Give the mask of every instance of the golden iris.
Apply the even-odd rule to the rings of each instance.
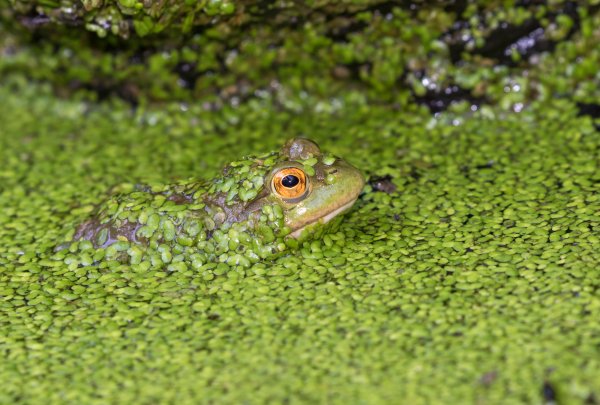
[[[280,170],[272,177],[272,188],[278,196],[284,199],[295,199],[303,196],[307,190],[307,176],[301,169],[294,167],[289,167]]]

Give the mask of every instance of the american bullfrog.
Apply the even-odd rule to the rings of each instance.
[[[261,259],[282,252],[288,247],[320,234],[353,205],[366,182],[360,171],[343,160],[321,152],[317,144],[307,139],[290,139],[279,151],[256,157],[247,157],[229,164],[223,169],[222,176],[209,181],[190,180],[164,186],[136,185],[127,192],[116,194],[98,206],[92,217],[77,228],[74,241],[88,241],[97,249],[105,249],[108,256],[128,258],[139,263],[147,255],[153,260],[165,263],[190,259],[198,264],[215,261],[238,265],[248,265]]]

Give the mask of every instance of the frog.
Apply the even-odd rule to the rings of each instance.
[[[106,250],[106,256],[132,260],[138,263],[148,257],[154,262],[167,264],[176,261],[191,260],[197,265],[213,262],[224,262],[231,265],[247,266],[295,247],[308,239],[317,238],[340,224],[344,214],[355,204],[365,184],[362,172],[341,158],[322,151],[316,142],[305,138],[291,138],[277,151],[255,156],[248,156],[225,165],[220,176],[207,180],[194,178],[163,185],[138,184],[124,187],[94,208],[90,217],[74,229],[73,242]]]

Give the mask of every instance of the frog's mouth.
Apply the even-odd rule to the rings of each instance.
[[[358,198],[356,198],[337,208],[325,215],[311,222],[304,224],[302,227],[295,230],[287,236],[294,238],[298,238],[306,228],[314,224],[318,223],[325,224],[338,215],[350,209]]]

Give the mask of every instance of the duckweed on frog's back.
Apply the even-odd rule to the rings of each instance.
[[[319,235],[333,223],[339,223],[339,214],[348,210],[356,200],[364,185],[364,178],[358,170],[341,159],[322,153],[314,142],[304,139],[294,139],[287,142],[280,151],[257,157],[249,157],[228,164],[223,171],[223,176],[209,181],[187,181],[165,186],[133,186],[126,192],[114,195],[98,207],[93,217],[78,227],[73,238],[79,242],[79,248],[104,250],[106,257],[139,263],[148,257],[151,262],[175,263],[190,259],[196,266],[213,261],[245,266],[295,246],[302,240]],[[338,221],[330,221],[337,216]]]

